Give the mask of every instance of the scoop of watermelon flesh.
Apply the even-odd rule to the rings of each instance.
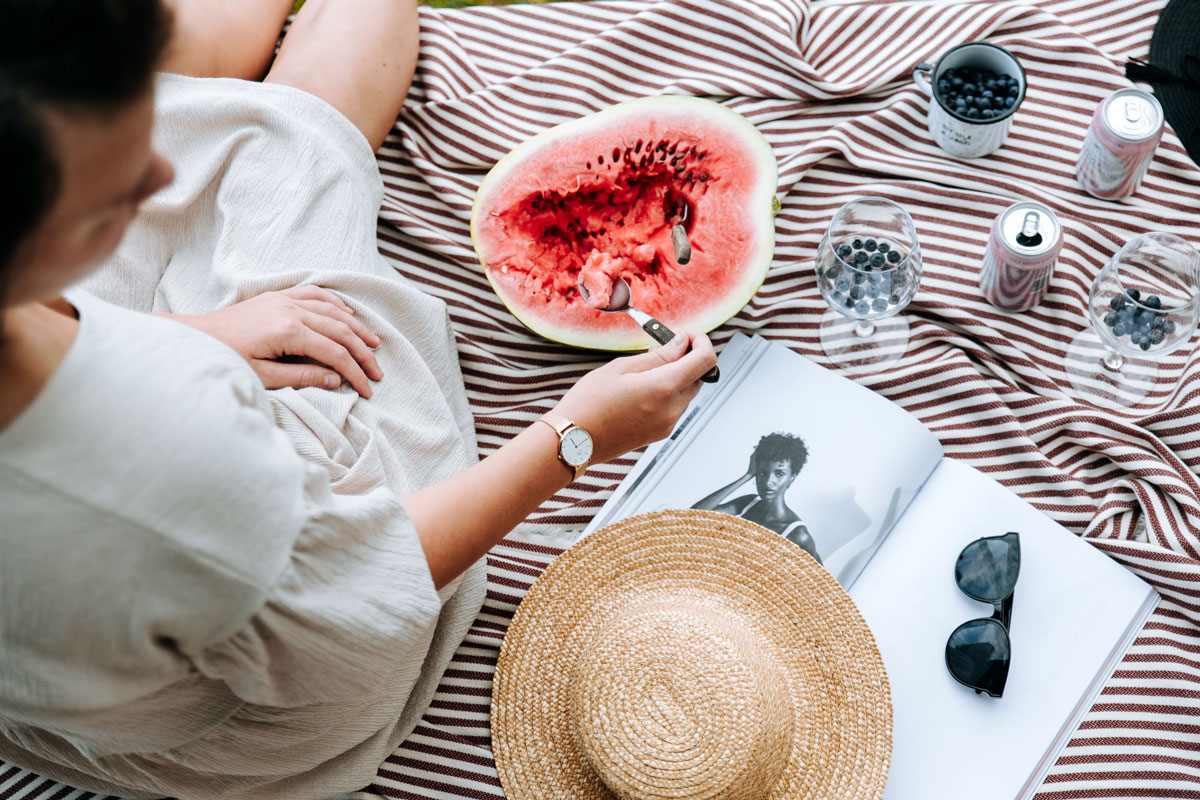
[[[525,280],[539,288],[546,300],[570,306],[584,301],[576,287],[581,280],[590,295],[585,305],[599,310],[608,304],[614,279],[621,277],[631,284],[636,296],[657,297],[674,266],[671,230],[682,220],[687,228],[694,224],[695,214],[688,211],[707,187],[694,181],[681,187],[669,174],[644,175],[634,167],[611,176],[589,176],[591,180],[565,192],[539,192],[529,195],[510,209],[500,212],[507,228],[531,243],[520,256],[505,263],[502,271],[524,273]]]

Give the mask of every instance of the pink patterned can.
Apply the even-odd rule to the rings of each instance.
[[[1153,158],[1153,154],[1162,135],[1164,115],[1158,100],[1149,92],[1131,88],[1115,91],[1102,101],[1094,115],[1077,162],[1076,177],[1089,194],[1101,199],[1116,200],[1128,197],[1137,190]]]
[[[1045,205],[1034,201],[1023,201],[1014,204],[997,216],[992,226],[980,276],[980,285],[986,299],[999,308],[1010,311],[1025,311],[1041,302],[1047,290],[1062,243],[1062,228],[1053,211]]]

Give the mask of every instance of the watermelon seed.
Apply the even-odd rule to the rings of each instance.
[[[640,153],[642,147],[644,143],[643,139],[638,139],[634,147],[634,153]]]
[[[621,154],[619,148],[613,148],[611,156],[613,162],[619,162]]]
[[[592,165],[590,161],[589,161],[587,162],[586,163],[586,168],[590,170],[592,167]]]
[[[604,157],[601,155],[597,157],[597,164],[599,165],[603,165],[604,163]]]
[[[685,230],[682,223],[677,223],[672,230],[672,244],[674,251],[676,262],[681,265],[685,265],[690,261],[692,254],[692,249]]]

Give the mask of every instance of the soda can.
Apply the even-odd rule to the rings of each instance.
[[[1053,211],[1045,205],[1034,201],[1021,201],[1010,206],[995,218],[992,226],[980,276],[980,285],[986,299],[999,308],[1010,311],[1024,311],[1040,303],[1046,293],[1062,243],[1062,228]]]
[[[1076,176],[1083,188],[1090,194],[1101,199],[1116,200],[1128,197],[1136,191],[1148,168],[1163,131],[1164,117],[1161,105],[1152,94],[1138,89],[1129,88],[1115,91],[1102,101],[1094,115],[1077,161]]]

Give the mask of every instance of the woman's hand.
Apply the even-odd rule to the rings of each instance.
[[[616,359],[584,376],[561,400],[554,410],[589,431],[594,443],[593,463],[601,463],[669,435],[676,422],[700,387],[699,378],[716,364],[716,355],[708,338],[704,334],[680,333],[668,344],[644,354]]]
[[[217,311],[196,315],[163,314],[202,331],[230,346],[250,364],[268,389],[314,387],[335,388],[345,378],[362,397],[370,397],[372,392],[369,381],[382,379],[383,374],[371,349],[380,344],[379,338],[354,317],[354,310],[334,293],[312,284],[281,291],[268,292]],[[285,359],[307,359],[300,362],[281,361]]]

